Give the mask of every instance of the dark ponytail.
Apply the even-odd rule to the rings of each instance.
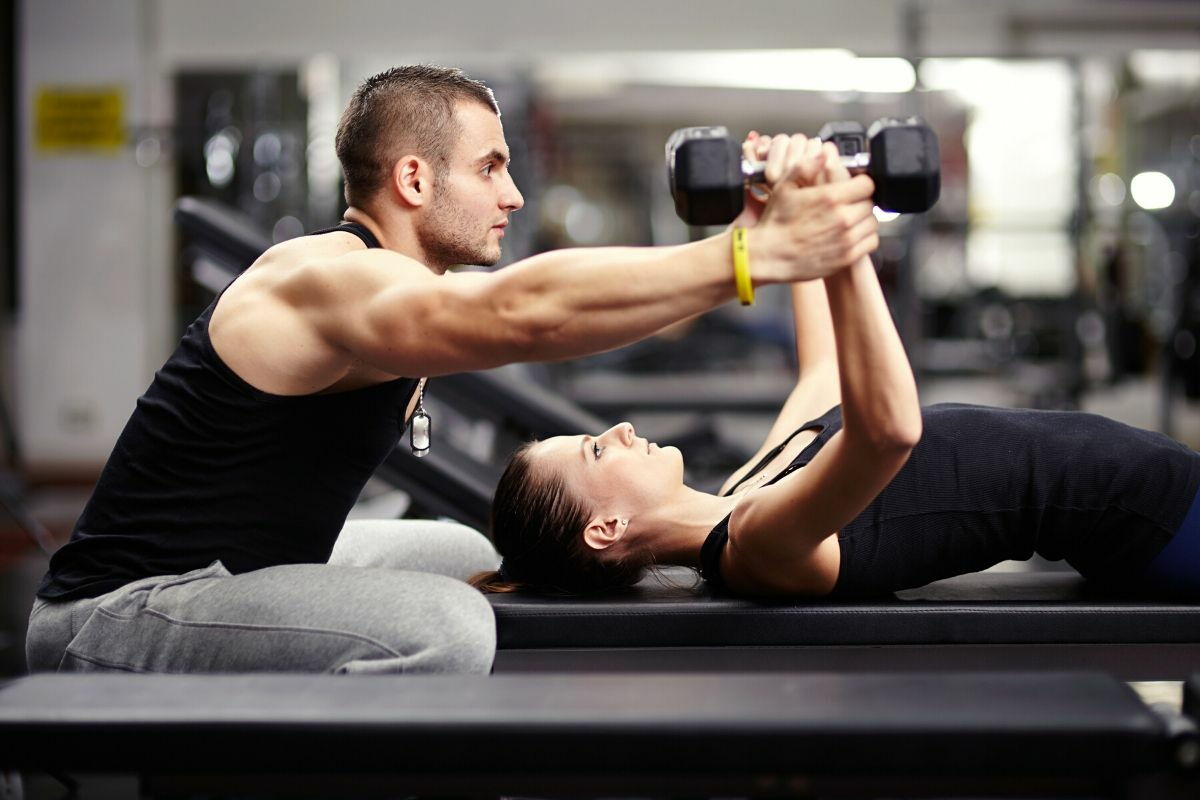
[[[509,593],[518,591],[522,588],[521,584],[508,580],[504,574],[497,570],[476,573],[468,579],[468,583],[479,591],[486,593]]]
[[[504,558],[503,572],[485,572],[472,577],[470,583],[485,592],[508,592],[525,589],[551,594],[570,595],[594,593],[627,587],[638,581],[645,565],[642,560],[628,555],[617,557],[591,549],[583,542],[583,532],[592,515],[587,504],[569,494],[561,475],[540,474],[530,456],[531,441],[515,452],[498,483],[491,510],[490,531],[493,542]]]

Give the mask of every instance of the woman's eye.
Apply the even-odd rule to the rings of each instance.
[[[593,443],[593,449],[594,457],[598,460],[601,454],[602,449],[597,443]]]

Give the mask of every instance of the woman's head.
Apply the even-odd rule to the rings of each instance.
[[[564,436],[527,444],[515,453],[498,484],[491,512],[491,536],[504,558],[503,576],[485,575],[473,582],[485,590],[500,591],[522,584],[542,590],[576,594],[632,585],[653,557],[638,529],[654,509],[663,506],[682,485],[682,458],[676,448],[661,448],[637,436],[631,424],[622,423],[597,436]]]

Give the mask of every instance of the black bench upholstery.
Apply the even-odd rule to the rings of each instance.
[[[848,603],[813,601],[766,603],[713,595],[691,570],[671,568],[659,579],[652,575],[626,594],[594,598],[554,598],[518,593],[489,596],[497,615],[498,637],[497,671],[600,669],[854,670],[903,669],[1055,669],[1102,668],[1129,680],[1181,680],[1200,664],[1200,606],[1135,598],[1103,597],[1071,572],[1010,573],[992,572],[960,576],[879,600]]]
[[[130,773],[142,776],[142,794],[193,794],[272,787],[271,794],[315,791],[325,779],[356,796],[369,795],[373,786],[394,796],[487,791],[681,794],[746,796],[871,790],[895,795],[909,786],[982,793],[981,786],[1016,794],[1116,796],[1122,787],[1152,775],[1178,793],[1196,783],[1181,766],[1165,720],[1116,679],[1096,673],[939,675],[730,674],[438,676],[343,678],[308,676],[37,675],[0,687],[0,769],[56,773]]]

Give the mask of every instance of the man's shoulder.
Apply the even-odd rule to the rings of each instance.
[[[276,245],[264,253],[247,271],[242,279],[246,289],[267,292],[292,301],[314,300],[331,294],[343,297],[380,291],[394,285],[424,281],[436,277],[416,260],[391,250],[356,248],[331,248],[327,246],[315,246],[295,239]]]

